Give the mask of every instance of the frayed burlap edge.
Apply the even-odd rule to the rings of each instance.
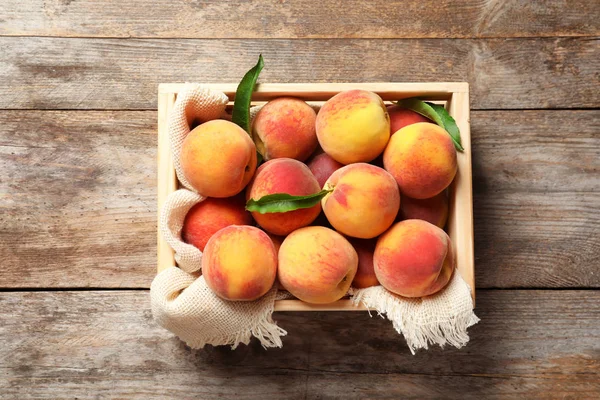
[[[467,344],[469,340],[467,329],[479,321],[473,310],[473,304],[470,287],[462,278],[456,270],[449,284],[441,291],[431,296],[413,299],[401,297],[393,294],[381,286],[362,289],[351,289],[351,299],[355,305],[362,304],[370,310],[374,310],[380,315],[385,315],[392,323],[396,331],[404,336],[412,355],[419,349],[428,349],[429,344],[437,344],[441,346],[448,344],[460,348]]]

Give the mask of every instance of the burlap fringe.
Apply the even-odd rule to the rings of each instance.
[[[446,343],[460,348],[467,344],[470,339],[466,329],[479,322],[479,318],[474,314],[469,286],[456,271],[449,285],[438,294],[424,298],[410,299],[396,296],[380,286],[363,289],[351,289],[351,299],[355,305],[362,304],[370,310],[375,310],[378,315],[387,317],[392,323],[395,330],[405,337],[408,346],[413,356],[418,349],[428,349],[429,344],[437,344],[443,347]],[[449,303],[448,299],[460,299],[455,304]]]

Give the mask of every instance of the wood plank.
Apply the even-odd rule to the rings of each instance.
[[[600,6],[598,2],[583,0],[570,1],[554,0],[541,2],[515,1],[508,2],[468,0],[459,2],[424,0],[391,1],[387,0],[299,1],[268,0],[259,2],[238,0],[225,2],[207,1],[161,0],[156,1],[132,0],[125,4],[121,2],[86,0],[72,1],[22,0],[4,0],[0,5],[0,35],[37,36],[92,37],[233,38],[428,38],[564,36],[597,35],[600,31]]]
[[[597,107],[600,103],[600,85],[597,61],[600,57],[599,38],[453,40],[449,39],[379,40],[270,40],[112,39],[71,39],[61,38],[3,37],[0,41],[2,67],[0,71],[0,109],[156,109],[156,92],[158,83],[192,81],[222,83],[238,81],[261,53],[265,56],[266,66],[260,78],[262,82],[338,82],[351,80],[358,82],[394,81],[398,82],[465,81],[471,83],[471,109],[580,108]]]
[[[0,202],[0,266],[0,288],[54,287],[133,287],[148,288],[156,266],[156,111],[0,111]],[[566,111],[479,111],[471,113],[473,157],[476,277],[476,287],[600,287],[599,261],[600,245],[599,219],[600,189],[597,173],[600,168],[599,110]]]
[[[597,176],[600,169],[600,111],[561,111],[493,111],[473,113],[472,122],[475,229],[476,287],[600,287],[600,278],[596,272],[600,266],[600,216],[597,211],[600,206],[600,182]]]
[[[2,267],[2,286],[29,287],[149,287],[156,266],[156,112],[94,112],[76,113],[31,111],[27,112],[2,112],[0,118],[0,190],[0,263]]]
[[[471,295],[474,301],[476,292],[474,254],[474,232],[472,174],[472,146],[470,122],[469,93],[466,91],[454,93],[449,101],[448,108],[449,113],[455,120],[460,133],[460,138],[464,151],[457,154],[457,160],[458,170],[448,190],[449,206],[446,230],[452,242],[456,263],[456,268],[471,289]]]
[[[192,351],[152,321],[147,291],[75,292],[28,292],[0,294],[0,386],[4,399],[123,398],[161,399],[166,397],[189,398],[254,398],[271,399],[336,398],[547,398],[597,398],[600,394],[600,372],[598,356],[600,345],[600,291],[484,291],[478,291],[478,314],[483,320],[470,329],[471,342],[461,350],[435,347],[412,356],[389,322],[366,313],[275,313],[278,323],[289,332],[282,349],[265,350],[255,341],[234,351],[222,347]]]
[[[497,111],[473,112],[471,120],[473,155],[473,174],[474,186],[480,195],[491,194],[497,191],[519,191],[558,192],[577,191],[600,192],[600,181],[597,176],[600,169],[600,110],[570,111]]]
[[[475,277],[477,287],[500,287],[504,288],[535,287],[589,287],[600,288],[600,212],[600,192],[503,192],[499,191],[474,196]]]
[[[172,110],[176,97],[176,93],[159,93],[158,128],[158,149],[166,149],[166,151],[157,150],[157,220],[160,220],[161,211],[165,202],[170,194],[177,190],[178,182],[174,166],[169,135],[168,117]],[[175,252],[163,238],[162,234],[157,228],[157,273],[172,266],[176,265],[175,256]]]
[[[320,106],[332,97],[342,91],[351,90],[369,90],[375,92],[386,102],[398,101],[400,95],[402,98],[421,97],[426,100],[435,101],[448,101],[453,93],[459,92],[466,93],[470,90],[467,82],[434,82],[410,83],[402,82],[340,83],[314,83],[261,83],[256,86],[252,96],[252,104],[259,104],[279,97],[288,96],[296,97]],[[231,99],[235,97],[238,85],[237,83],[205,83],[204,87],[222,92]],[[161,83],[158,89],[159,95],[166,93],[180,93],[185,87],[186,83]],[[233,105],[233,101],[229,100],[228,105]]]

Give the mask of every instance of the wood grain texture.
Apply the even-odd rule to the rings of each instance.
[[[0,207],[2,211],[0,218],[0,288],[50,287],[148,287],[156,269],[156,111],[0,111]],[[471,113],[473,157],[476,275],[476,287],[600,287],[600,231],[600,184],[597,178],[600,162],[599,110],[566,111],[480,111]]]
[[[468,330],[472,341],[463,349],[432,347],[413,356],[388,321],[365,313],[275,313],[276,321],[289,332],[282,349],[263,350],[256,341],[232,351],[223,347],[192,351],[152,321],[147,291],[0,293],[0,388],[4,399],[46,398],[51,399],[143,398],[147,399],[178,398],[253,398],[274,399],[451,398],[470,399],[493,398],[597,398],[600,394],[600,291],[478,291],[478,314],[483,321]]]
[[[600,5],[596,1],[579,0],[573,1],[555,0],[540,2],[491,0],[443,1],[421,0],[391,1],[387,0],[285,1],[278,0],[256,1],[238,0],[234,1],[134,0],[125,3],[88,0],[69,1],[61,0],[4,0],[0,5],[0,35],[86,37],[241,38],[402,38],[574,36],[599,34]]]
[[[400,82],[465,81],[471,84],[471,109],[576,108],[598,107],[600,103],[600,74],[597,61],[600,57],[600,40],[596,38],[510,39],[455,40],[449,39],[381,40],[275,40],[107,39],[70,39],[64,38],[2,37],[0,41],[1,62],[0,75],[0,109],[156,109],[157,85],[161,82],[238,82],[260,53],[264,55],[266,65],[260,79],[264,82],[332,82],[350,81],[363,82],[392,81]]]
[[[502,192],[498,191],[474,196],[474,220],[476,287],[499,287],[503,288],[528,287],[589,287],[600,288],[600,213],[598,212],[600,203],[600,193],[582,192],[512,192]]]
[[[490,111],[473,113],[471,120],[474,186],[479,195],[491,195],[497,191],[550,192],[600,192],[600,181],[597,176],[600,171],[600,110],[572,111],[533,111]]]
[[[76,113],[30,111],[26,112],[0,112],[0,139],[0,243],[1,286],[28,287],[122,287],[149,286],[156,266],[156,112],[94,112]]]
[[[159,93],[158,104],[158,123],[157,164],[157,220],[160,221],[163,206],[170,194],[177,190],[178,180],[173,161],[174,158],[171,149],[168,120],[176,99],[176,93]],[[175,259],[175,252],[163,237],[161,231],[157,228],[157,273],[172,266],[177,265]]]

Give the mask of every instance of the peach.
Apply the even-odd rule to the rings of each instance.
[[[404,127],[415,123],[424,122],[433,123],[430,119],[414,111],[401,107],[397,105],[389,105],[387,109],[390,119],[390,134],[392,135],[400,129]]]
[[[457,157],[455,148],[449,134],[442,128],[433,124],[421,122],[404,127],[395,133],[391,138],[385,150],[383,159],[384,167],[396,180],[403,195],[417,199],[431,198],[443,191],[453,180],[457,170]]]
[[[390,123],[386,108],[381,98],[375,93],[363,90],[351,90],[339,93],[328,100],[322,107],[317,115],[316,122],[316,131],[318,140],[324,151],[337,161],[343,164],[348,164],[360,162],[368,162],[376,158],[384,149],[390,137]]]
[[[356,273],[358,264],[358,255],[350,243],[342,235],[328,228],[316,226],[311,226],[296,230],[286,237],[280,249],[279,258],[278,279],[282,286],[293,295],[299,299],[309,303],[320,304],[330,303],[338,300],[346,294]]]
[[[399,214],[400,220],[413,219],[420,219],[431,223],[443,229],[446,223],[448,215],[448,199],[445,191],[431,198],[425,199],[413,199],[403,195]]]
[[[358,269],[353,281],[352,286],[356,288],[365,288],[380,285],[374,271],[374,265],[373,260],[376,241],[375,239],[366,240],[358,239],[351,239],[350,241],[358,255]]]
[[[203,251],[207,243],[211,236],[224,227],[231,225],[250,225],[253,221],[250,213],[245,210],[245,200],[242,194],[237,196],[228,198],[208,198],[192,207],[188,212],[185,218],[182,230],[182,237],[185,242],[193,245]]]
[[[307,165],[317,180],[321,188],[322,188],[329,177],[337,170],[343,167],[344,165],[336,161],[324,152],[313,157]]]
[[[378,239],[374,254],[374,269],[379,282],[388,290],[403,297],[417,297],[428,296],[441,290],[449,281],[455,267],[455,261],[453,248],[450,238],[443,230],[425,221],[413,219],[397,223]]]
[[[246,198],[257,200],[266,195],[278,193],[287,193],[291,195],[307,195],[316,193],[320,191],[320,187],[317,181],[307,166],[299,161],[288,158],[278,158],[265,163],[257,169],[255,176],[247,189]],[[308,225],[314,221],[322,210],[318,203],[313,207],[286,212],[262,214],[258,212],[252,212],[252,216],[263,229],[275,235],[286,235],[299,228]]]
[[[231,225],[220,230],[209,239],[204,251],[202,261],[202,274],[209,288],[217,295],[226,300],[234,300],[251,301],[263,296],[274,284],[277,271],[277,256],[274,245],[266,233],[256,227]]]
[[[260,109],[253,121],[252,128],[252,135],[258,151],[266,161],[277,158],[292,158],[304,162],[313,152],[318,144],[315,130],[316,112],[305,102],[297,98],[281,97],[270,101]]]
[[[180,159],[183,173],[193,188],[204,196],[220,198],[234,196],[244,189],[254,174],[256,168],[257,160],[255,145],[247,133],[234,123],[224,120],[213,120],[204,123],[192,130],[186,137],[182,145]]]
[[[397,184],[392,176],[381,168],[365,163],[357,163],[348,165],[334,172],[325,184],[324,189],[334,189],[322,199],[323,210],[328,220],[337,231],[349,236],[366,239],[375,237],[382,233],[390,227],[396,218],[400,204],[400,195]]]

